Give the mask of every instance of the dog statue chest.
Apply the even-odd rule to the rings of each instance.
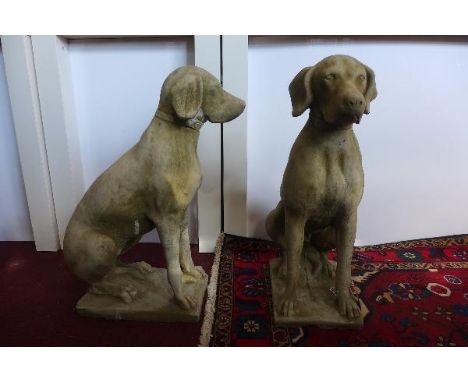
[[[202,177],[200,163],[196,151],[198,135],[186,128],[162,125],[158,123],[154,125],[145,138],[145,143],[149,145],[150,156],[149,165],[145,168],[148,178],[148,186],[153,200],[150,204],[150,208],[154,209],[158,212],[167,211],[184,211],[192,200],[201,183]]]
[[[351,130],[331,135],[324,140],[313,135],[305,137],[309,132],[302,132],[294,146],[284,176],[283,183],[294,184],[294,187],[286,186],[282,192],[284,201],[290,206],[299,211],[305,211],[310,215],[320,215],[320,219],[328,220],[344,210],[355,207],[356,202],[362,194],[363,184],[363,174],[361,158],[354,134]]]
[[[190,163],[186,163],[186,166],[173,166],[171,172],[163,175],[159,174],[154,176],[151,182],[152,194],[155,196],[154,201],[154,208],[159,211],[184,211],[194,197],[202,181],[202,177],[199,165],[197,160]]]

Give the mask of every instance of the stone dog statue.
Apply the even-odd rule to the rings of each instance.
[[[138,242],[143,235],[156,227],[162,243],[167,264],[167,277],[176,300],[184,310],[194,309],[194,299],[183,293],[183,280],[203,277],[192,261],[189,241],[187,209],[200,186],[202,177],[197,151],[200,128],[206,120],[216,123],[227,122],[239,116],[245,108],[245,102],[223,90],[219,81],[207,71],[194,66],[184,66],[171,73],[162,86],[158,108],[153,119],[136,144],[95,180],[79,203],[67,227],[64,240],[64,252],[66,263],[74,274],[91,285],[90,293],[113,296],[127,303],[131,303],[138,298],[138,290],[131,282],[124,284],[112,281],[112,275],[120,272],[125,267],[131,267],[143,275],[153,269],[146,263],[123,264],[118,261],[118,256]]]
[[[368,67],[350,56],[336,55],[325,58],[314,66],[304,68],[295,77],[289,85],[294,117],[300,116],[306,109],[310,109],[309,119],[293,145],[283,177],[281,188],[281,200],[277,206],[267,217],[266,230],[270,237],[282,246],[285,257],[279,271],[286,279],[284,292],[278,303],[279,315],[292,316],[298,306],[296,293],[300,277],[301,261],[305,258],[315,264],[315,275],[320,267],[324,275],[330,277],[332,270],[327,258],[327,251],[337,248],[336,290],[339,313],[348,319],[356,319],[360,314],[360,309],[350,293],[351,277],[351,261],[356,232],[357,208],[363,194],[364,180],[361,156],[357,140],[352,128],[354,123],[359,123],[363,114],[369,114],[370,103],[377,95],[374,72]]]

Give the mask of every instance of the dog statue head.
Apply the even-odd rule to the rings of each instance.
[[[360,122],[363,114],[369,114],[371,101],[375,99],[377,95],[375,76],[373,70],[352,57],[344,55],[334,55],[326,58],[315,65],[302,69],[294,78],[289,86],[289,91],[293,108],[292,115],[296,117],[304,113],[306,109],[311,108],[311,115],[322,120],[328,124],[340,127],[348,126]]]
[[[219,123],[228,122],[239,116],[243,111],[245,107],[245,102],[229,93],[223,89],[220,82],[212,74],[201,68],[194,66],[183,66],[172,72],[166,79],[162,87],[157,113],[159,112],[172,117],[189,127],[200,128],[203,123],[207,120],[214,123]]]

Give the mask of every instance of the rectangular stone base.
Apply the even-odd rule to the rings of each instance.
[[[147,274],[143,280],[134,279],[130,274],[136,270],[130,269],[124,274],[114,277],[113,282],[118,276],[121,283],[131,283],[138,291],[137,299],[130,303],[126,303],[118,298],[106,295],[98,295],[88,292],[78,301],[75,308],[78,314],[82,316],[102,318],[116,320],[138,320],[162,322],[199,322],[205,291],[207,286],[208,278],[201,267],[196,267],[206,276],[195,282],[183,283],[183,289],[187,296],[193,297],[196,307],[191,311],[184,310],[176,303],[172,289],[168,282],[166,268],[153,268],[152,272]]]
[[[276,258],[270,261],[270,274],[273,300],[274,318],[275,324],[279,326],[296,326],[315,325],[326,328],[336,328],[338,327],[360,329],[363,325],[363,318],[367,313],[367,309],[360,299],[361,317],[350,320],[340,315],[337,308],[335,296],[332,291],[335,286],[335,280],[331,279],[319,280],[321,281],[302,279],[297,291],[298,302],[294,316],[283,316],[278,313],[278,308],[280,301],[285,289],[285,280],[277,276],[277,270],[282,259]]]

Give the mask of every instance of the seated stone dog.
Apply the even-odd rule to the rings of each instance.
[[[272,239],[281,244],[285,258],[283,262],[286,278],[286,289],[279,307],[280,315],[290,316],[294,314],[299,277],[301,256],[313,260],[318,258],[325,276],[330,274],[327,253],[332,247],[337,249],[336,287],[339,313],[350,319],[357,318],[360,313],[358,306],[350,294],[351,274],[351,261],[356,232],[357,208],[363,194],[364,180],[361,155],[356,137],[352,129],[354,123],[359,123],[363,114],[369,114],[370,103],[377,95],[374,73],[370,68],[350,56],[336,55],[325,58],[314,66],[303,68],[291,82],[289,89],[294,117],[301,115],[305,110],[310,109],[309,119],[293,145],[284,174],[281,187],[281,200],[277,206],[267,217],[266,230]]]
[[[153,119],[136,144],[95,180],[78,205],[68,225],[64,240],[64,253],[67,264],[75,275],[91,284],[90,292],[111,295],[130,303],[137,298],[138,292],[131,284],[122,285],[111,281],[113,273],[118,273],[121,267],[128,266],[137,268],[142,275],[152,269],[144,262],[127,265],[117,262],[118,256],[139,241],[142,235],[156,228],[159,234],[167,260],[168,278],[177,302],[186,310],[193,309],[194,301],[188,296],[184,296],[182,286],[183,276],[195,278],[202,277],[192,262],[189,240],[187,208],[194,197],[201,183],[202,176],[197,151],[197,146],[200,128],[206,120],[216,123],[227,122],[239,116],[245,108],[245,103],[222,89],[220,82],[208,72],[195,66],[184,66],[171,73],[166,79],[162,87],[159,104]]]

